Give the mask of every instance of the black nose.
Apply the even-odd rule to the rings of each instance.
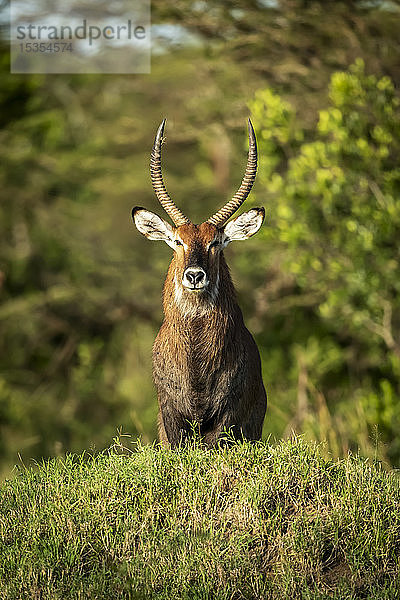
[[[196,285],[201,283],[204,279],[205,274],[204,271],[192,270],[194,271],[187,270],[185,274],[187,279],[191,285],[196,286]]]

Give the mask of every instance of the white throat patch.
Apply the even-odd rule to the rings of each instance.
[[[216,301],[218,297],[219,287],[219,275],[218,273],[216,283],[211,290],[207,289],[199,293],[193,292],[188,292],[184,290],[182,284],[178,282],[176,274],[174,275],[174,300],[181,313],[188,318],[193,318],[207,316],[215,307]]]

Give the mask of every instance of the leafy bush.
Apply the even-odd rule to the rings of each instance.
[[[270,219],[263,231],[265,248],[269,263],[277,264],[286,276],[275,299],[266,288],[263,317],[268,324],[268,305],[275,301],[288,333],[291,357],[297,367],[291,375],[291,387],[297,382],[297,426],[321,438],[327,436],[338,452],[359,444],[365,451],[374,451],[370,436],[375,426],[386,447],[379,450],[398,465],[400,458],[400,292],[399,266],[400,248],[400,103],[390,79],[366,75],[363,61],[359,60],[346,72],[337,72],[332,76],[329,93],[330,106],[321,112],[314,128],[302,127],[290,105],[269,89],[259,91],[250,105],[258,134],[261,157],[259,176],[267,191]],[[266,357],[266,369],[283,396],[288,382],[281,371],[269,369]]]

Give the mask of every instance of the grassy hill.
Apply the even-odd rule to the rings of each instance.
[[[37,467],[24,469],[0,487],[0,598],[9,599],[125,598],[188,599],[278,599],[295,598],[323,599],[400,598],[400,488],[398,475],[355,455],[339,462],[324,459],[318,447],[308,444],[300,438],[274,445],[241,443],[228,449],[208,450],[195,443],[178,451],[136,444],[131,451],[122,453],[116,448],[95,457],[84,455],[51,460]]]

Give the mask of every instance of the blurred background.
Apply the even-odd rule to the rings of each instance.
[[[300,432],[310,439],[326,441],[326,451],[338,457],[350,450],[400,467],[400,200],[400,110],[398,89],[400,70],[400,3],[387,1],[203,0],[152,1],[153,47],[151,75],[10,75],[7,36],[1,45],[0,122],[0,475],[10,475],[14,464],[82,450],[100,450],[110,445],[117,431],[141,437],[145,444],[155,439],[157,405],[151,377],[151,347],[162,319],[161,290],[170,258],[169,247],[145,240],[131,224],[131,206],[142,205],[164,216],[152,192],[148,164],[155,131],[164,116],[168,119],[163,161],[166,186],[179,207],[196,223],[206,219],[236,191],[244,171],[247,151],[246,117],[251,116],[259,139],[260,169],[254,190],[243,209],[263,204],[268,215],[260,233],[245,244],[231,244],[226,252],[247,325],[255,335],[261,354],[269,404],[263,435],[272,440]]]

